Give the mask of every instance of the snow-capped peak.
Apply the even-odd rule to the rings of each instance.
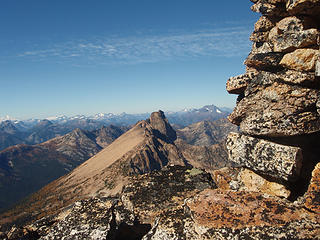
[[[45,118],[50,121],[58,121],[67,119],[68,117],[64,115],[60,115],[56,116],[53,116]]]
[[[4,116],[6,117],[0,117],[0,122],[10,120],[10,121],[14,121],[18,119],[11,117],[8,115]]]

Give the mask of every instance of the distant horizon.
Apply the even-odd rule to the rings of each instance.
[[[44,119],[50,120],[50,118],[62,117],[63,116],[70,118],[74,117],[79,116],[91,117],[100,114],[112,114],[116,116],[119,115],[124,114],[133,115],[146,114],[150,114],[153,112],[161,110],[162,111],[166,113],[175,112],[180,112],[186,110],[200,109],[206,106],[215,106],[218,108],[226,108],[231,110],[235,107],[222,106],[218,106],[214,104],[205,104],[207,105],[191,107],[187,107],[176,109],[166,109],[168,110],[160,109],[156,109],[151,111],[133,112],[127,112],[123,111],[117,112],[98,112],[85,114],[81,113],[70,115],[66,114],[62,114],[50,115],[43,117],[36,117],[38,116],[32,117],[20,118],[15,116],[7,115],[0,115],[0,122],[2,121],[9,120],[13,120],[24,121],[33,119],[34,120],[46,120]]]
[[[206,0],[196,2],[192,0],[168,0],[158,1],[136,0],[112,0],[108,1],[64,0],[47,1],[39,0],[27,1],[12,0],[0,2],[0,27],[1,31],[0,48],[0,79],[1,83],[0,106],[0,116],[13,116],[20,119],[61,115],[88,115],[100,112],[129,113],[150,112],[160,109],[173,111],[190,106],[202,106],[212,102],[220,106],[234,107],[236,100],[236,96],[228,94],[225,88],[227,78],[245,73],[243,62],[251,48],[250,35],[259,15],[250,10],[251,2],[234,0],[225,2]]]

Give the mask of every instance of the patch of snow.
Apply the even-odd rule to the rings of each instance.
[[[13,162],[11,160],[9,161],[8,162],[9,167],[13,168],[14,166]]]
[[[18,119],[11,117],[8,115],[4,116],[6,117],[0,117],[0,122],[10,120],[10,121],[14,121]]]
[[[218,113],[223,113],[218,109],[216,109],[217,114]]]

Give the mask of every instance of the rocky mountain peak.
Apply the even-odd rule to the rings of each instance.
[[[16,132],[18,130],[10,120],[7,120],[0,123],[0,131],[3,131],[8,133],[12,133],[12,134]]]
[[[166,139],[172,142],[177,138],[175,130],[172,128],[167,119],[165,116],[163,111],[159,110],[158,112],[153,112],[148,120],[148,123],[150,123],[153,129],[155,134],[159,136],[158,137]]]

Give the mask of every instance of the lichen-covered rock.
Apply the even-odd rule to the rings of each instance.
[[[275,25],[275,19],[269,17],[263,16],[262,15],[256,23],[255,22],[254,28],[254,32],[267,32],[272,29]]]
[[[230,133],[227,139],[227,147],[229,156],[229,160],[265,175],[270,176],[276,179],[282,179],[288,181],[295,180],[300,174],[302,159],[302,153],[300,148],[278,144],[268,141],[247,136],[237,133]]]
[[[287,16],[288,14],[286,11],[284,1],[279,1],[273,2],[275,1],[262,0],[258,0],[251,8],[251,10],[255,12],[260,12],[262,15],[267,16]]]
[[[252,54],[260,54],[265,53],[263,54],[269,53],[273,51],[273,47],[271,43],[269,42],[254,42],[252,46],[251,53]]]
[[[255,192],[220,190],[221,189],[210,190],[208,189],[195,196],[185,201],[184,209],[180,208],[166,211],[157,220],[148,234],[144,236],[143,240],[160,240],[174,239],[178,240],[197,239],[215,239],[219,240],[234,239],[264,239],[268,240],[275,239],[319,239],[320,229],[320,216],[310,212],[300,207],[295,206],[288,201],[275,197],[265,195]]]
[[[130,183],[123,190],[121,198],[126,208],[133,210],[137,216],[139,216],[140,221],[144,223],[152,223],[163,210],[175,208],[182,205],[185,199],[207,188],[215,188],[216,186],[211,177],[210,174],[196,168],[179,166],[168,166],[168,168],[145,175],[134,177]]]
[[[248,84],[253,77],[254,73],[250,72],[243,74],[238,76],[229,78],[227,82],[226,88],[229,93],[234,94],[239,94],[243,93]]]
[[[219,189],[239,191],[246,191],[251,192],[249,191],[264,193],[269,195],[287,198],[290,196],[290,191],[283,185],[274,181],[270,181],[266,179],[252,171],[246,168],[233,168],[228,167],[219,169],[212,172],[213,180],[217,185]]]
[[[319,56],[319,50],[311,49],[298,49],[293,52],[285,55],[284,55],[281,61],[280,60],[280,65],[288,69],[290,69],[298,71],[315,71],[316,62]]]
[[[317,37],[319,36],[319,32],[316,28],[306,29],[304,28],[314,27],[315,25],[311,19],[307,18],[299,18],[294,16],[292,17],[288,17],[283,19],[279,22],[276,25],[269,33],[268,40],[272,43],[274,52],[289,52],[294,50],[298,48],[303,48],[311,46],[315,46],[317,42]]]
[[[318,163],[312,173],[312,178],[305,197],[305,207],[311,210],[320,214],[320,163]]]
[[[276,197],[267,196],[260,193],[240,191],[237,192],[217,189],[215,190],[205,190],[201,193],[193,198],[187,200],[185,206],[186,212],[190,214],[193,224],[184,224],[193,229],[196,237],[191,239],[319,239],[320,229],[320,216],[309,212],[302,208],[296,207],[289,202]]]
[[[261,72],[256,79],[251,81],[247,87],[245,92],[245,96],[236,106],[228,118],[233,123],[240,126],[240,130],[245,133],[250,135],[261,136],[278,137],[289,136],[312,133],[320,130],[320,117],[315,107],[319,97],[319,90],[293,85],[289,85],[282,82],[273,82],[268,73]]]
[[[114,204],[111,200],[107,200],[103,201],[97,198],[93,199],[76,202],[74,205],[57,224],[54,224],[48,233],[40,239],[47,240],[52,239],[98,239],[106,239],[107,235],[111,228],[111,224],[113,216],[111,208]]]
[[[252,67],[259,70],[270,70],[274,71],[276,70],[280,70],[283,68],[279,64],[285,54],[277,52],[269,52],[267,53],[261,53],[253,54],[251,53],[247,58],[244,63],[249,67]]]
[[[288,0],[286,6],[286,10],[291,14],[305,14],[309,15],[316,16],[320,13],[320,7],[319,0]]]
[[[315,71],[315,75],[316,77],[320,77],[320,53],[316,62]]]
[[[290,196],[290,190],[289,190],[283,185],[275,182],[269,181],[252,171],[248,169],[243,169],[239,174],[237,179],[240,183],[241,184],[239,190],[240,191],[250,191],[264,193],[270,195],[287,198]]]

